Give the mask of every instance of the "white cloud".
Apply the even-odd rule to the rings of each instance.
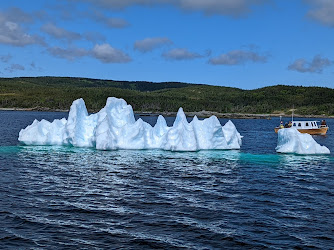
[[[32,35],[25,31],[19,23],[7,20],[0,12],[0,43],[6,44],[14,46],[18,46],[20,47],[33,44],[44,44],[44,39],[41,37],[36,35]]]
[[[59,58],[63,58],[72,61],[78,58],[89,55],[89,51],[85,50],[87,49],[79,48],[69,48],[65,49],[58,47],[51,47],[46,50],[52,55]]]
[[[176,4],[181,8],[185,10],[194,11],[201,11],[208,15],[218,14],[219,15],[239,16],[251,11],[252,6],[259,4],[262,4],[269,1],[251,0],[178,0]]]
[[[34,18],[33,17],[32,15],[27,13],[23,11],[20,8],[14,7],[7,10],[6,15],[9,20],[14,21],[20,23],[28,23],[32,22]]]
[[[151,38],[144,38],[146,39],[136,41],[134,45],[134,49],[136,49],[142,52],[148,52],[160,47],[165,46],[163,45],[168,45],[173,43],[171,40],[165,37],[155,37]]]
[[[66,41],[71,42],[74,40],[79,40],[84,39],[88,41],[94,42],[103,41],[105,40],[105,36],[100,33],[92,31],[88,31],[81,34],[76,32],[70,31],[64,29],[59,27],[52,23],[46,23],[48,24],[44,24],[41,28],[42,31],[50,35],[51,37],[62,40],[68,40]]]
[[[131,58],[126,54],[120,50],[116,49],[105,43],[100,45],[98,44],[95,45],[91,52],[92,56],[97,59],[104,63],[126,63],[131,61]]]
[[[165,59],[172,60],[190,60],[198,58],[203,57],[203,56],[197,53],[191,52],[187,50],[189,49],[181,48],[174,48],[176,49],[172,49],[162,55]]]
[[[311,9],[309,11],[307,15],[311,18],[325,25],[331,26],[334,27],[334,1],[332,0],[303,0],[305,1],[311,5]]]
[[[309,72],[310,73],[322,73],[323,69],[333,64],[334,63],[327,58],[323,58],[319,55],[317,55],[311,60],[313,61],[308,62],[306,59],[302,58],[296,60],[291,64],[288,67],[289,70],[292,70],[297,71],[303,73]]]
[[[149,5],[165,3],[171,2],[175,2],[175,0],[70,0],[68,1],[84,2],[88,2],[94,4],[95,4],[104,8],[119,9],[125,8],[134,5]]]
[[[22,47],[27,45],[36,44],[40,44],[45,45],[44,40],[41,36],[29,34],[25,24],[29,23],[33,21],[33,17],[25,12],[18,8],[12,8],[6,11],[0,12],[0,43],[15,46]]]
[[[70,41],[77,40],[81,39],[81,35],[78,33],[70,31],[64,29],[59,27],[52,23],[46,23],[48,24],[44,24],[41,28],[42,31],[57,39],[64,39]]]
[[[89,16],[94,20],[102,23],[107,26],[111,28],[124,28],[130,25],[129,24],[125,19],[114,17],[109,17],[105,16],[102,12],[98,11],[95,11],[91,13],[86,13],[85,16]]]
[[[209,63],[215,65],[236,65],[243,64],[250,61],[250,62],[254,62],[265,63],[267,60],[268,56],[264,55],[261,55],[253,51],[238,50],[234,50],[224,54],[222,54],[217,57],[214,57],[209,60]]]
[[[91,49],[78,48],[73,46],[68,48],[54,47],[50,47],[46,50],[54,57],[66,59],[72,61],[86,56],[88,57],[92,57],[99,60],[104,63],[126,63],[131,61],[131,58],[126,54],[120,50],[114,48],[108,44],[97,44]]]

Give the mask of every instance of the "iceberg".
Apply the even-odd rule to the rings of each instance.
[[[86,108],[83,98],[74,101],[70,108],[68,119],[57,119],[52,122],[44,120],[38,121],[34,119],[33,123],[20,131],[18,140],[22,143],[28,145],[65,145],[69,146],[95,148],[99,150],[138,149],[161,149],[171,151],[187,151],[240,149],[242,142],[242,137],[232,122],[229,121],[222,127],[217,117],[213,116],[204,120],[200,120],[195,116],[191,122],[188,122],[186,117],[182,108],[179,108],[176,118],[172,127],[168,127],[165,118],[160,115],[157,120],[156,124],[153,126],[141,119],[135,120],[134,113],[131,105],[128,105],[125,100],[113,97],[109,97],[104,108],[97,113],[89,115]]]
[[[276,152],[281,153],[285,153],[306,154],[330,154],[330,150],[326,146],[322,146],[315,141],[311,135],[307,134],[300,133],[296,128],[292,127],[293,128],[283,128],[278,131],[278,143],[276,148]]]

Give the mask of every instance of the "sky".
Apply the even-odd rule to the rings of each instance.
[[[334,1],[330,0],[31,0],[0,1],[0,77],[39,76],[63,76],[118,80],[164,82],[172,81],[235,87],[245,89],[254,89],[279,84],[303,86],[317,86],[334,88]]]

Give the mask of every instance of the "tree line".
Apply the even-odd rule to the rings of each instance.
[[[245,90],[237,88],[214,86],[199,84],[192,84],[173,82],[166,82],[162,83],[117,81],[96,79],[63,77],[22,77],[18,78],[0,78],[0,108],[31,108],[57,110],[55,109],[65,110],[69,108],[74,99],[83,98],[88,109],[92,112],[100,110],[105,104],[107,97],[112,96],[125,99],[133,108],[137,112],[176,112],[181,105],[185,111],[194,112],[205,110],[223,113],[251,113],[256,114],[284,112],[288,114],[293,106],[297,109],[296,113],[304,115],[334,115],[334,89],[329,88],[277,85],[251,90]]]

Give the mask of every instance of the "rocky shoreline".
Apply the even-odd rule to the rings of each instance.
[[[280,113],[264,114],[260,114],[238,113],[223,113],[208,111],[202,111],[198,112],[185,112],[186,115],[190,117],[196,116],[202,118],[206,118],[211,116],[214,115],[219,118],[234,119],[270,119],[274,117],[278,117],[291,118],[291,114]],[[177,112],[167,112],[157,113],[151,112],[153,113],[145,112],[135,112],[135,113],[143,116],[147,116],[158,115],[160,114],[164,116],[176,116]],[[295,117],[312,118],[334,118],[334,116],[318,115],[306,115],[294,114]]]

